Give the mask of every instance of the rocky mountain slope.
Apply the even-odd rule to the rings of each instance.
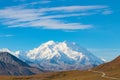
[[[18,75],[16,76],[21,75],[32,75],[36,73],[36,72],[40,72],[39,73],[43,71],[39,71],[41,70],[30,66],[26,63],[22,61],[14,56],[7,52],[0,52],[0,75]]]

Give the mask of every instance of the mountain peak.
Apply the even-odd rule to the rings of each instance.
[[[99,65],[99,64],[103,63],[103,61],[95,56],[91,53],[74,42],[62,41],[64,42],[57,42],[50,40],[52,41],[47,41],[49,42],[44,43],[37,48],[35,48],[32,50],[28,51],[27,56],[26,54],[27,59],[33,63],[34,63],[40,67],[44,68],[44,70],[69,70],[73,68],[74,69],[84,69],[82,68],[87,69],[89,67],[91,67],[95,65]]]
[[[24,62],[20,60],[14,56],[7,52],[0,52],[0,67],[1,71],[0,69],[0,75],[32,75],[33,74],[30,70],[26,69],[30,67],[30,66]],[[27,71],[24,71],[25,70]]]
[[[2,48],[4,49],[0,49],[0,52],[6,52],[16,56],[18,59],[20,52],[21,51],[16,51],[14,52],[6,48]]]
[[[10,50],[6,48],[2,48],[1,50],[0,48],[0,52],[12,52]]]
[[[72,45],[76,45],[76,43],[74,42],[66,41],[66,40],[61,42],[57,42],[57,41],[50,40],[50,41],[44,43],[41,45],[50,45],[48,46],[52,45],[56,45],[56,44],[68,46],[69,45],[74,46]]]
[[[0,69],[0,75],[32,75],[36,73],[38,72],[36,71],[40,72],[42,71],[38,69],[30,66],[26,63],[14,56],[7,52],[0,52],[0,67],[1,71]]]
[[[11,50],[5,49],[4,49],[0,51],[5,51],[9,52],[17,57],[22,60],[28,63],[28,64],[36,66],[41,69],[46,70],[57,71],[68,70],[72,70],[81,69],[81,70],[90,68],[98,65],[103,63],[103,61],[84,48],[78,45],[77,43],[73,42],[66,41],[60,42],[56,42],[52,40],[51,40],[47,42],[42,44],[38,47],[28,51],[29,52],[24,53],[24,54],[19,51],[15,52],[9,51]]]
[[[51,40],[45,43],[42,44],[50,45],[54,45],[55,43],[55,41]]]

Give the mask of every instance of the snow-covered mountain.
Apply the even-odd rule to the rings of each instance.
[[[24,52],[17,50],[19,51],[12,51],[7,48],[2,48],[1,50],[0,48],[0,52],[7,52],[22,60],[23,61],[25,61],[26,57],[26,53],[28,52]]]
[[[85,49],[79,46],[74,42],[70,42],[70,43],[65,41],[63,42],[59,42],[49,41],[45,43],[44,43],[37,48],[33,48],[35,49],[29,51],[26,55],[26,62],[27,62],[32,65],[35,65],[44,70],[53,70],[51,71],[58,70],[56,71],[63,70],[70,70],[83,69],[87,69],[98,65],[102,63],[103,63],[103,61],[95,56],[91,53]]]
[[[0,49],[0,52],[7,52],[17,57],[18,59],[21,52],[19,51],[14,51],[14,52],[6,48],[2,48],[4,49]]]
[[[14,55],[20,59],[24,61],[33,66],[36,66],[40,68],[40,69],[47,70],[56,71],[69,70],[86,69],[97,66],[98,65],[103,63],[102,59],[100,59],[92,54],[92,53],[88,51],[84,48],[81,47],[74,42],[66,42],[68,41],[60,42],[49,41],[47,42],[42,44],[37,48],[32,49],[34,50],[29,50],[29,51],[25,53],[21,53],[20,51],[13,52],[9,50],[5,49],[2,50],[9,51],[9,53],[13,54]]]

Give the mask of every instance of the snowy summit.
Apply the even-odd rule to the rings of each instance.
[[[28,52],[24,52],[24,53],[19,51],[13,52],[7,49],[1,49],[0,51],[4,52],[8,52],[15,56],[31,65],[39,68],[43,70],[57,71],[72,70],[79,70],[88,69],[94,67],[103,63],[104,61],[95,56],[90,52],[84,48],[80,47],[79,45],[74,42],[69,42],[65,41],[61,42],[48,41],[48,42],[42,44],[38,47],[33,49],[34,50],[29,50]]]
[[[91,53],[85,49],[81,47],[74,42],[66,42],[68,41],[60,42],[48,41],[48,42],[41,44],[38,48],[34,48],[34,49],[29,51],[26,55],[27,59],[26,62],[27,60],[29,64],[34,65],[36,65],[40,68],[46,70],[53,70],[51,71],[58,70],[56,71],[63,70],[70,70],[83,69],[87,69],[98,65],[102,63],[103,63],[103,61],[95,56]],[[30,63],[29,62],[30,60]]]

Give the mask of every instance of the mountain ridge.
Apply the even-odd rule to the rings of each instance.
[[[118,57],[111,61],[104,64],[102,64],[94,68],[92,69],[96,71],[101,71],[106,73],[108,76],[115,77],[120,79],[120,56],[118,56]]]
[[[108,71],[114,69],[112,70],[117,69],[118,69],[120,65],[120,56],[118,56],[118,57],[111,61],[104,64],[102,64],[95,68],[95,70]]]
[[[41,73],[39,72],[43,72],[38,69],[30,66],[26,63],[22,61],[16,57],[7,52],[0,52],[0,75],[13,75],[20,76],[25,75],[23,76],[28,75],[33,75],[37,73],[37,72]],[[36,73],[34,72],[37,71]]]

